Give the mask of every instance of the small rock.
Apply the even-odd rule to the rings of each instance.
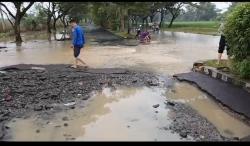
[[[172,93],[176,93],[176,90],[172,89],[171,91]]]
[[[59,125],[54,126],[57,128],[62,127]]]
[[[59,95],[57,93],[53,93],[50,95],[50,99],[51,97],[52,99],[57,97]]]
[[[36,129],[36,133],[40,133],[40,132],[39,128],[37,131]]]
[[[157,104],[152,106],[155,108],[157,108],[161,105]]]
[[[150,86],[157,86],[158,84],[159,83],[155,80],[149,80],[148,83]]]
[[[132,83],[136,83],[137,81],[137,79],[133,79],[132,82]]]
[[[10,129],[10,127],[9,126],[5,126],[5,129]]]
[[[14,92],[20,94],[24,93],[24,90],[23,89],[19,89]]]
[[[45,68],[39,67],[31,67],[31,69],[38,70],[45,70]]]
[[[183,138],[187,138],[187,132],[185,131],[181,131],[180,136]]]
[[[36,85],[28,83],[24,83],[24,86],[29,87],[34,87]]]
[[[64,126],[67,127],[68,125],[68,123],[64,123]]]
[[[85,100],[89,99],[89,96],[84,96],[80,99]]]
[[[34,96],[32,95],[36,95],[36,93],[34,92],[29,91],[28,94],[29,95]]]
[[[64,137],[69,137],[73,135],[67,134],[63,134]]]
[[[167,127],[163,127],[164,130],[169,130],[169,128]]]
[[[62,120],[64,121],[68,121],[70,119],[67,117],[63,117]]]
[[[175,106],[175,103],[168,101],[167,104],[173,106]]]
[[[158,113],[158,111],[155,111],[155,113]]]
[[[76,104],[76,102],[71,102],[63,105],[67,106],[72,106]]]
[[[45,77],[40,77],[39,80],[44,81],[48,78]]]
[[[3,77],[2,79],[5,81],[11,79],[10,77]]]
[[[130,128],[129,124],[127,127],[128,128]]]
[[[45,105],[45,109],[47,110],[53,108],[53,106],[51,105]]]
[[[34,111],[39,111],[43,110],[43,106],[39,105],[37,105],[34,107]]]
[[[240,141],[239,137],[234,137],[233,139],[238,141],[239,139]]]

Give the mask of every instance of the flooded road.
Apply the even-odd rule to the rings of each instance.
[[[127,46],[109,46],[91,45],[92,38],[87,38],[88,43],[81,54],[81,58],[93,68],[106,67],[110,68],[115,67],[133,68],[154,71],[160,73],[171,75],[177,73],[190,71],[193,62],[202,59],[214,59],[217,54],[217,49],[219,38],[214,36],[172,32],[161,32],[161,33],[153,35],[152,43],[149,45]],[[2,50],[0,53],[0,66],[12,65],[20,63],[37,64],[44,64],[71,63],[73,60],[72,50],[70,47],[70,41],[60,42],[53,41],[50,43],[45,40],[38,40],[34,41],[26,41],[21,47],[17,48],[14,43],[10,44],[0,43],[1,46],[7,46],[7,52]]]
[[[173,88],[176,92],[162,88],[119,88],[115,91],[111,91],[107,88],[100,93],[95,93],[90,100],[88,105],[82,109],[76,109],[72,110],[67,113],[58,113],[55,117],[47,126],[42,127],[46,121],[40,120],[33,116],[27,119],[16,119],[16,122],[10,123],[10,127],[14,131],[13,136],[13,140],[110,140],[134,140],[136,141],[141,140],[152,141],[156,140],[163,141],[177,141],[182,140],[179,135],[166,130],[162,130],[163,127],[167,126],[172,122],[168,115],[169,109],[165,108],[163,102],[167,99],[183,102],[189,105],[214,125],[224,137],[237,137],[241,138],[250,134],[250,127],[226,113],[207,95],[191,85],[177,82]],[[82,52],[81,57],[91,68],[112,68],[116,67],[155,72],[162,75],[172,75],[176,73],[189,72],[194,61],[206,59],[216,59],[219,37],[213,36],[194,34],[175,32],[161,32],[158,34],[154,34],[151,44],[147,45],[129,46],[104,46],[93,43],[91,37],[87,37],[88,43]],[[53,41],[49,43],[45,40],[37,40],[35,41],[28,41],[18,48],[14,44],[1,42],[0,46],[8,46],[6,53],[3,49],[0,53],[0,66],[12,65],[21,63],[32,64],[67,64],[72,63],[73,59],[69,41],[63,42],[59,42]],[[61,119],[66,115],[69,117],[68,126],[64,126],[65,121]],[[156,111],[151,105],[160,104]],[[23,134],[25,128],[27,132]],[[192,140],[192,138],[188,138],[187,140]]]

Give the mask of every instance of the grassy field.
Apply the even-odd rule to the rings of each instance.
[[[215,35],[219,35],[218,30],[220,23],[215,21],[188,21],[184,22],[174,22],[171,28],[167,28],[168,24],[167,22],[162,30],[178,32],[196,33],[197,34]],[[109,30],[117,35],[121,36],[125,38],[131,38],[136,35],[134,34],[131,32],[132,35],[129,35],[125,32],[121,32]]]
[[[219,35],[218,32],[218,30],[220,23],[215,21],[192,21],[188,22],[173,22],[173,24],[171,28],[167,28],[168,24],[165,24],[164,30],[170,31],[183,32],[196,33],[200,34],[215,35]]]

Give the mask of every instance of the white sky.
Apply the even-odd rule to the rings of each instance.
[[[211,2],[215,4],[217,8],[222,10],[222,12],[226,11],[229,6],[230,6],[231,2]]]

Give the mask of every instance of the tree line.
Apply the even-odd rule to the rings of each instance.
[[[34,30],[36,29],[38,25],[42,24],[46,25],[46,28],[48,36],[48,40],[51,40],[51,34],[53,33],[54,38],[56,37],[57,23],[60,21],[63,25],[64,30],[66,31],[68,26],[68,22],[71,17],[76,18],[80,22],[88,22],[93,21],[95,24],[107,29],[117,30],[123,32],[131,33],[132,28],[142,25],[144,27],[149,27],[149,24],[154,22],[155,15],[159,15],[159,19],[157,20],[159,27],[163,27],[168,17],[169,21],[168,27],[171,27],[174,21],[179,17],[183,17],[187,20],[188,19],[193,20],[189,18],[190,15],[194,16],[193,13],[196,13],[196,20],[210,20],[215,16],[218,11],[212,3],[208,2],[201,3],[183,2],[45,2],[11,2],[14,6],[16,10],[13,13],[9,8],[4,2],[0,2],[0,16],[5,15],[10,23],[14,31],[17,44],[21,44],[22,40],[20,33],[20,25],[21,21],[23,21]],[[32,6],[36,9],[34,13],[26,13]]]

